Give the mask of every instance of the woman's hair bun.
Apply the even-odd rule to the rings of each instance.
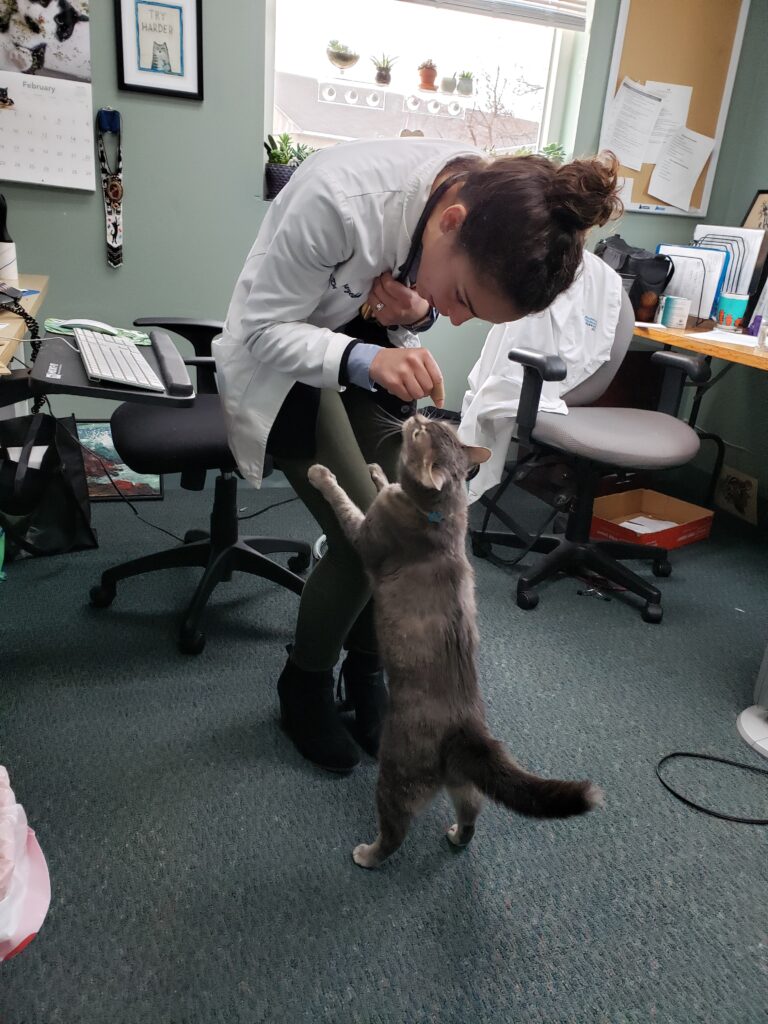
[[[551,184],[548,197],[552,216],[568,229],[587,230],[596,225],[600,226],[623,213],[623,205],[618,193],[618,160],[612,152],[606,152],[595,158],[576,160],[558,167]]]

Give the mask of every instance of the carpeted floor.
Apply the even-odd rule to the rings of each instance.
[[[718,528],[712,540],[674,553],[674,576],[663,582],[665,622],[651,627],[622,602],[577,595],[578,583],[564,580],[544,588],[538,609],[524,613],[514,604],[514,573],[476,560],[482,646],[480,667],[492,727],[524,764],[551,775],[593,778],[607,790],[607,809],[574,822],[537,823],[488,807],[471,848],[456,855],[441,836],[452,815],[442,798],[419,818],[402,850],[380,872],[366,873],[352,864],[351,847],[374,836],[374,763],[368,760],[348,779],[316,772],[295,754],[277,726],[274,687],[295,616],[297,597],[261,581],[241,577],[217,590],[206,621],[208,647],[195,659],[177,653],[170,610],[182,607],[196,571],[178,571],[124,584],[110,610],[91,610],[86,595],[104,567],[167,543],[119,504],[100,504],[94,513],[102,547],[95,551],[12,564],[0,589],[0,754],[49,861],[53,885],[52,909],[39,937],[22,955],[0,967],[1,1024],[423,1024],[648,1024],[756,1024],[768,1021],[768,835],[765,829],[728,823],[690,811],[664,791],[653,774],[658,758],[673,750],[699,750],[763,765],[737,737],[734,718],[750,701],[766,637],[767,544]],[[733,814],[768,815],[768,780],[707,765],[682,765],[669,773],[692,796]],[[168,488],[164,502],[138,505],[143,515],[177,532],[206,525],[209,496]],[[257,530],[313,539],[317,531],[298,502],[256,519]],[[286,496],[272,489],[242,498],[252,509]]]

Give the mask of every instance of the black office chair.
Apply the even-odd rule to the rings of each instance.
[[[662,621],[661,594],[657,588],[621,564],[619,560],[650,560],[656,577],[670,576],[671,566],[665,549],[626,542],[589,540],[594,502],[600,481],[610,473],[678,467],[690,461],[699,450],[699,436],[690,426],[676,418],[686,377],[698,385],[709,378],[710,369],[702,357],[667,351],[654,352],[650,360],[665,367],[658,411],[624,408],[588,407],[600,398],[617,372],[633,337],[634,313],[625,293],[610,359],[589,378],[564,396],[569,415],[539,412],[538,407],[543,380],[564,380],[567,370],[561,358],[523,349],[512,350],[508,357],[526,367],[517,417],[516,439],[526,452],[522,460],[510,465],[496,492],[481,499],[488,509],[481,529],[470,532],[473,554],[488,558],[494,545],[530,550],[546,556],[517,580],[517,605],[525,610],[535,608],[540,599],[534,587],[557,574],[578,575],[590,571],[645,599],[641,614],[646,622],[655,623]],[[543,474],[542,488],[551,490],[551,504],[567,515],[564,536],[531,537],[498,503],[510,483],[523,483],[535,473]],[[490,531],[488,525],[491,514],[500,519],[511,532]]]
[[[295,573],[305,570],[311,562],[311,544],[283,538],[238,536],[237,467],[228,444],[226,427],[216,387],[211,342],[222,330],[221,322],[191,320],[180,318],[144,318],[133,321],[137,327],[157,327],[169,330],[191,341],[196,355],[183,361],[197,368],[197,396],[192,407],[178,408],[125,402],[117,408],[110,419],[114,446],[123,461],[136,472],[150,474],[181,473],[181,487],[191,490],[202,490],[208,470],[217,470],[209,534],[199,530],[188,530],[181,545],[118,565],[104,572],[100,583],[89,592],[92,606],[102,608],[112,604],[118,581],[138,574],[183,566],[199,566],[205,570],[183,617],[177,641],[182,653],[199,654],[205,646],[205,637],[198,625],[207,602],[217,583],[230,580],[234,570],[266,578],[300,595],[304,580]],[[287,569],[265,556],[276,552],[292,552]],[[264,472],[271,472],[271,459]]]

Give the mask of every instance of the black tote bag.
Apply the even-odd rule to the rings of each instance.
[[[668,255],[653,253],[647,250],[629,245],[618,234],[605,239],[600,240],[593,251],[622,276],[629,285],[628,293],[637,321],[653,322],[660,297],[674,274],[674,263]]]
[[[90,507],[82,451],[78,442],[74,416],[59,419],[46,414],[38,413],[0,421],[0,524],[6,532],[6,554],[9,562],[19,550],[31,555],[49,555],[98,546],[96,536],[90,524]]]

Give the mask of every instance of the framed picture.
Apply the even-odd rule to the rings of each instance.
[[[114,447],[108,420],[77,421],[78,438],[86,449],[83,454],[89,497],[91,501],[129,499],[134,500],[159,499],[163,497],[162,476],[135,473],[121,461]]]
[[[757,192],[743,220],[741,227],[761,229],[768,230],[768,189]]]
[[[114,0],[117,46],[118,86],[121,89],[203,100],[202,22],[202,0]]]

